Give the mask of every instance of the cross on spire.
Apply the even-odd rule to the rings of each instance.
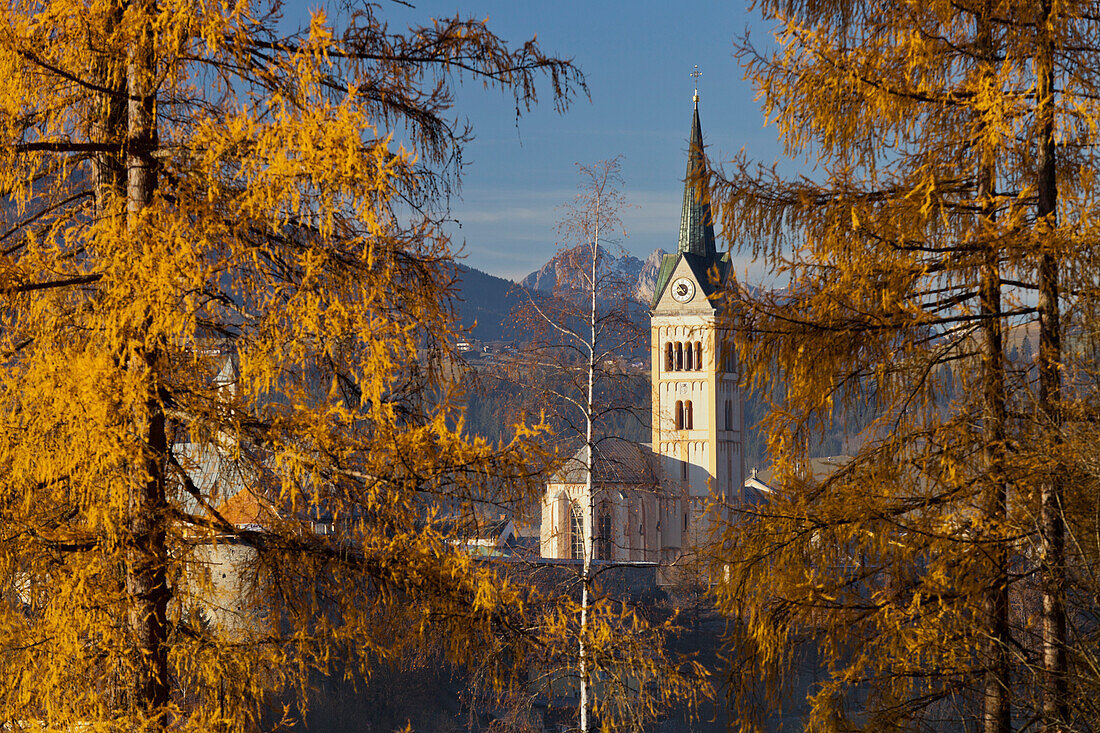
[[[695,82],[695,86],[693,98],[693,102],[697,104],[699,99],[698,94],[698,78],[702,76],[702,72],[699,71],[698,65],[694,65],[694,71],[689,74]]]

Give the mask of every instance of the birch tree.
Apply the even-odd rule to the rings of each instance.
[[[622,225],[617,216],[623,200],[615,187],[620,181],[618,160],[599,162],[592,167],[580,166],[580,175],[586,179],[583,192],[572,205],[561,227],[567,241],[575,243],[575,247],[566,251],[568,279],[559,285],[558,297],[568,303],[576,299],[581,306],[579,323],[572,323],[560,313],[555,316],[542,312],[548,325],[564,337],[564,344],[579,351],[582,379],[576,404],[582,416],[584,433],[583,454],[587,529],[584,544],[581,577],[582,591],[578,639],[579,691],[579,723],[582,733],[589,730],[589,698],[588,619],[592,578],[592,564],[594,545],[594,462],[596,458],[595,424],[600,408],[596,401],[597,380],[605,370],[605,359],[617,357],[638,336],[625,321],[622,310],[605,311],[598,301],[601,297],[622,297],[622,288],[614,288],[614,275],[608,272],[600,239],[609,240]]]
[[[640,730],[668,704],[685,704],[690,711],[701,693],[706,694],[705,674],[698,664],[676,659],[665,646],[675,627],[669,623],[655,623],[622,601],[600,592],[598,578],[611,564],[592,565],[596,557],[596,498],[602,488],[596,484],[597,464],[616,461],[605,453],[607,442],[620,439],[609,425],[615,417],[639,420],[638,395],[621,361],[639,347],[644,335],[634,297],[636,285],[613,267],[615,246],[623,227],[618,215],[625,204],[618,158],[578,167],[581,178],[580,192],[566,208],[558,230],[565,246],[556,258],[557,277],[552,294],[532,294],[515,314],[518,326],[532,338],[509,364],[510,378],[524,386],[527,404],[564,406],[545,417],[558,431],[554,439],[559,450],[578,451],[566,463],[577,461],[584,481],[580,596],[575,623],[556,624],[560,647],[574,652],[558,653],[546,663],[552,674],[574,673],[579,690],[577,717],[579,731],[590,731],[599,723],[601,730]]]

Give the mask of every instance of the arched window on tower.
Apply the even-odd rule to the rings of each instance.
[[[612,560],[612,518],[610,508],[606,502],[602,502],[597,509],[596,559],[605,560]]]
[[[672,342],[666,342],[665,357],[665,367],[666,371],[672,371],[674,368],[674,361],[673,346]]]
[[[692,403],[690,400],[684,402],[684,412],[683,419],[684,429],[693,429],[693,410]]]
[[[684,429],[684,402],[677,400],[675,407],[675,429],[680,430]]]
[[[576,501],[571,501],[569,507],[570,512],[569,523],[569,536],[570,558],[584,560],[584,543],[583,520],[579,505]]]
[[[683,342],[676,342],[676,371],[683,370],[684,366],[684,357]]]
[[[700,341],[696,341],[694,345],[694,349],[695,357],[694,361],[696,370],[700,370],[703,368],[702,361],[702,345]]]
[[[690,342],[686,343],[685,358],[685,370],[690,371],[695,369],[693,349]]]

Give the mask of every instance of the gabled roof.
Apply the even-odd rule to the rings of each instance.
[[[604,438],[596,444],[594,462],[594,483],[603,484],[655,486],[659,484],[659,459],[649,445],[618,438]],[[583,445],[550,479],[550,483],[580,484],[585,482],[585,449]]]
[[[702,295],[708,298],[718,290],[720,284],[725,282],[730,270],[731,259],[728,253],[723,253],[712,258],[705,258],[689,253],[666,254],[659,270],[651,308],[655,308],[660,300],[680,259],[684,259],[687,263],[699,286]],[[717,282],[713,281],[710,274],[712,268],[716,268],[718,273]]]
[[[677,263],[680,257],[679,254],[666,254],[663,258],[657,276],[651,307],[656,307],[669,281]]]
[[[280,496],[279,487],[280,481],[270,467],[269,462],[243,446],[239,447],[240,456],[235,457],[212,443],[177,443],[173,447],[176,459],[194,488],[214,504],[214,510],[231,524],[240,527],[261,528],[268,527],[281,520],[293,520],[309,523],[333,523],[332,509],[325,501],[311,502],[294,509]],[[203,514],[207,511],[195,498],[188,495],[184,500],[187,511]],[[308,485],[304,485],[303,490],[308,492]]]
[[[257,485],[261,480],[254,461],[235,460],[211,443],[176,443],[172,448],[176,458],[187,477],[204,496],[213,497],[220,502],[235,496],[246,488]],[[198,511],[198,504],[193,498],[187,498],[186,503],[187,511]]]
[[[264,497],[252,488],[244,488],[230,498],[217,508],[219,515],[230,523],[237,527],[261,528],[270,526],[279,516],[279,511]]]
[[[835,473],[853,460],[851,456],[843,455],[836,456],[812,457],[808,458],[802,474],[803,479],[812,484],[817,484]],[[745,487],[768,493],[774,493],[778,488],[776,479],[771,468],[760,471],[754,468],[744,483]]]
[[[481,518],[477,516],[466,516],[452,515],[444,518],[435,523],[434,527],[444,534],[452,537],[456,540],[469,543],[488,542],[502,547],[515,533],[515,525],[513,520],[505,516],[501,516],[495,519]]]

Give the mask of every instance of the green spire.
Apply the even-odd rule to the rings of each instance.
[[[703,149],[702,136],[698,110],[698,94],[694,98],[694,111],[683,197],[678,249],[682,253],[688,253],[712,259],[716,256],[715,239],[710,209],[710,197],[706,182],[707,165]]]

